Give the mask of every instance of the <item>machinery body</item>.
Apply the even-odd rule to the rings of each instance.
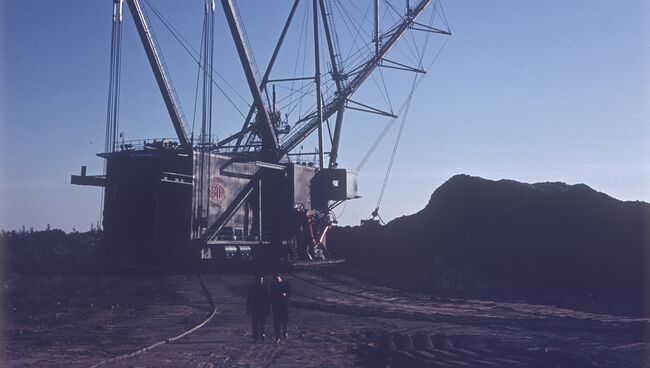
[[[106,175],[102,177],[80,175],[71,177],[74,184],[104,186],[103,226],[105,241],[110,244],[116,257],[126,257],[141,265],[158,265],[195,264],[198,258],[203,265],[219,265],[222,261],[237,262],[287,263],[297,259],[318,258],[323,255],[318,252],[314,253],[320,236],[331,224],[327,215],[328,203],[357,197],[357,173],[341,169],[318,169],[312,165],[288,162],[272,164],[248,159],[243,155],[228,155],[194,150],[189,153],[176,146],[161,141],[146,145],[142,149],[128,149],[100,155],[107,161]]]
[[[220,141],[212,140],[212,108],[214,77],[214,14],[217,7],[217,0],[205,0],[202,52],[192,57],[198,62],[203,102],[200,130],[190,131],[156,40],[148,23],[146,10],[139,0],[113,0],[113,31],[111,45],[109,96],[105,152],[97,155],[105,159],[105,175],[87,176],[84,165],[80,175],[72,175],[71,184],[104,187],[102,223],[105,241],[114,257],[123,258],[138,265],[195,266],[197,261],[209,269],[224,263],[267,265],[270,269],[297,260],[330,259],[326,245],[326,235],[335,220],[332,210],[341,203],[358,197],[357,173],[339,167],[337,159],[345,109],[353,109],[395,118],[398,116],[350,99],[379,66],[424,74],[421,69],[389,60],[385,57],[407,31],[448,34],[451,33],[415,21],[433,0],[421,0],[412,6],[407,0],[405,11],[394,24],[381,33],[379,0],[374,0],[374,49],[345,71],[334,24],[332,3],[327,0],[305,1],[311,11],[314,41],[314,75],[271,79],[271,72],[301,0],[294,0],[263,76],[256,72],[233,0],[219,0],[253,100],[241,130]],[[178,138],[133,142],[118,142],[118,132],[122,11],[124,1],[128,5],[171,121]],[[293,108],[277,105],[275,83],[306,81],[314,82],[314,93],[306,91],[298,98],[291,98],[296,104],[304,98],[315,97],[315,102],[311,110],[292,115]],[[318,149],[312,154],[319,160],[308,163],[304,162],[301,144],[314,132],[318,133]],[[330,71],[321,73],[320,40],[321,30],[325,38]],[[324,125],[329,131],[329,152],[324,151]],[[329,119],[336,120],[331,131]]]

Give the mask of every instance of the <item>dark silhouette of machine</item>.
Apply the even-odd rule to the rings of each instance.
[[[232,0],[220,1],[253,101],[240,131],[218,142],[212,139],[213,40],[215,0],[206,0],[203,45],[198,60],[202,72],[203,114],[200,134],[190,133],[140,0],[126,0],[178,138],[131,142],[120,141],[117,127],[120,81],[122,0],[114,0],[113,26],[106,151],[98,155],[105,159],[105,175],[87,176],[83,166],[81,175],[72,175],[72,184],[104,186],[103,219],[104,240],[115,253],[133,260],[138,264],[166,265],[197,261],[207,264],[224,261],[290,262],[294,260],[331,259],[326,246],[326,236],[333,223],[332,209],[345,201],[358,197],[357,173],[338,167],[338,155],[344,112],[348,108],[392,115],[352,100],[352,96],[377,67],[382,66],[423,73],[423,70],[388,60],[385,56],[408,30],[446,34],[450,33],[418,22],[418,17],[432,1],[422,0],[412,7],[407,0],[405,12],[394,25],[382,33],[379,28],[379,1],[374,0],[374,50],[350,69],[344,70],[333,22],[330,0],[312,0],[310,5],[312,14],[314,51],[314,76],[271,80],[270,75],[300,2],[295,0],[261,80],[256,75],[240,21]],[[277,108],[275,87],[268,84],[307,78],[314,83],[315,102],[311,111],[292,121]],[[303,154],[293,152],[313,132],[318,132],[318,148],[315,162],[306,162]],[[329,58],[329,73],[322,73],[320,50],[321,31],[326,41]],[[329,135],[329,153],[324,150],[324,124],[331,117],[336,118],[333,130]],[[336,90],[327,97],[322,91],[321,82],[324,77],[329,78]]]

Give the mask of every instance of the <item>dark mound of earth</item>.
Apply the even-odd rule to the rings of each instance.
[[[435,191],[426,207],[415,214],[398,218],[383,226],[362,226],[334,228],[327,244],[334,253],[346,259],[352,264],[384,267],[387,273],[396,272],[419,274],[436,271],[439,276],[453,270],[473,279],[474,283],[487,282],[532,292],[561,292],[622,298],[642,302],[648,288],[650,244],[650,204],[643,202],[624,202],[598,192],[583,184],[547,183],[526,184],[510,180],[495,181],[458,174],[450,179]]]

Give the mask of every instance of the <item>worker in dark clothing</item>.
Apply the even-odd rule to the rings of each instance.
[[[264,329],[265,321],[269,311],[269,294],[268,289],[264,283],[264,278],[260,275],[255,275],[255,283],[249,287],[247,295],[246,307],[247,313],[251,318],[253,334],[253,341],[263,340],[265,336]]]
[[[289,283],[279,275],[275,275],[273,283],[271,285],[270,292],[274,323],[274,329],[276,342],[279,342],[282,336],[285,340],[288,339],[287,328],[289,313],[289,299],[291,295],[291,289]]]

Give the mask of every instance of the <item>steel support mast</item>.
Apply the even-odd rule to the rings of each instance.
[[[318,10],[318,0],[313,0],[313,25],[314,47],[315,69],[315,74],[314,74],[316,89],[316,120],[318,131],[318,146],[319,168],[323,170],[324,164],[323,139],[323,123],[321,86],[320,63],[320,52],[319,33]]]
[[[337,50],[335,46],[327,15],[329,14],[325,5],[325,0],[319,0],[321,13],[322,17],[330,59],[330,63],[332,68],[332,75],[336,85],[337,93],[341,93],[343,88],[342,81],[344,77],[340,68],[342,67],[337,60]],[[336,168],[337,166],[338,152],[345,105],[342,105],[337,112],[334,134],[332,138],[331,147],[329,158],[329,168]]]
[[[288,30],[290,26],[297,8],[301,0],[294,0],[294,2],[284,26],[278,41],[277,42],[265,72],[259,86],[260,91],[265,91],[269,77],[281,48]],[[245,133],[229,137],[218,144],[220,145],[229,142],[236,138],[237,140],[233,152],[237,152],[244,137]],[[249,127],[250,121],[255,111],[255,105],[252,105],[246,117],[240,133],[246,132]]]
[[[378,38],[384,40],[379,47],[377,53],[373,56],[354,73],[354,78],[348,83],[344,87],[340,93],[331,101],[324,106],[322,110],[322,118],[316,115],[295,129],[293,134],[286,139],[280,146],[279,151],[279,156],[286,154],[296,147],[319,126],[320,122],[329,118],[335,113],[339,111],[346,102],[366,80],[381,62],[383,58],[392,48],[403,35],[408,30],[416,23],[416,19],[426,8],[431,2],[431,0],[421,0],[411,11],[411,12],[403,17],[398,24],[387,31]]]
[[[373,40],[375,47],[375,54],[378,54],[379,52],[381,42],[379,26],[379,0],[374,0],[374,35]]]
[[[171,80],[166,70],[161,56],[148,26],[142,9],[138,0],[126,0],[133,17],[137,29],[153,71],[156,80],[167,108],[169,114],[176,133],[182,147],[186,149],[191,149],[192,144],[189,138],[181,108],[172,86]]]
[[[257,118],[261,125],[257,127],[262,138],[263,151],[269,160],[275,161],[281,156],[277,154],[278,146],[277,137],[267,109],[262,98],[262,94],[258,83],[254,74],[249,55],[239,23],[238,19],[231,0],[221,0],[227,22],[233,38],[245,75],[250,90],[257,110]]]

